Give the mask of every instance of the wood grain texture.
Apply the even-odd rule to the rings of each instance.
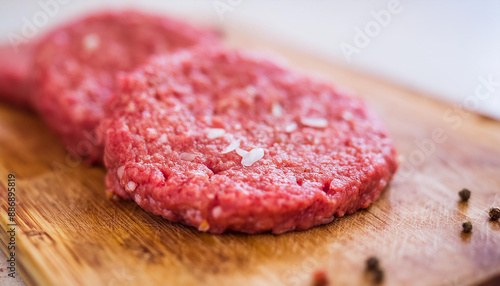
[[[0,105],[0,212],[2,249],[6,244],[6,180],[9,173],[17,174],[17,251],[18,267],[28,285],[310,285],[313,271],[326,270],[333,285],[371,285],[371,280],[364,272],[365,259],[372,254],[378,256],[385,271],[384,285],[458,285],[477,284],[500,275],[500,224],[488,220],[488,208],[500,204],[500,124],[435,101],[416,93],[352,71],[307,54],[301,53],[234,29],[228,31],[230,45],[277,54],[288,59],[295,68],[318,74],[362,95],[388,125],[401,156],[406,159],[396,177],[378,200],[369,208],[307,231],[288,233],[281,235],[206,234],[147,213],[132,202],[108,200],[105,195],[104,168],[87,168],[66,154],[64,147],[40,120],[32,114]],[[472,189],[472,197],[467,204],[458,203],[457,192],[464,187]],[[461,235],[461,222],[469,219],[473,224],[472,235]],[[439,142],[429,143],[438,127],[443,130]],[[450,113],[462,120],[458,123],[443,118]],[[422,157],[423,148],[430,150]]]

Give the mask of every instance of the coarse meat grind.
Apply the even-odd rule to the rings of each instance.
[[[194,226],[201,231],[216,233],[231,231],[250,233],[268,232],[281,233],[293,230],[302,230],[330,222],[335,218],[365,208],[378,198],[397,168],[395,150],[384,125],[359,98],[350,96],[333,86],[284,68],[267,59],[242,52],[214,48],[184,51],[165,57],[156,57],[146,66],[119,79],[119,95],[109,104],[109,112],[99,129],[104,135],[105,147],[106,183],[109,191],[121,197],[132,199],[144,209],[172,221]]]
[[[37,46],[34,64],[34,81],[35,87],[34,102],[37,110],[50,127],[61,136],[68,149],[88,163],[98,162],[102,161],[102,149],[96,136],[95,129],[104,115],[104,107],[115,92],[115,77],[121,72],[131,71],[144,63],[151,55],[163,54],[198,45],[209,45],[218,43],[219,35],[213,30],[195,27],[188,23],[161,16],[152,15],[134,11],[106,11],[91,15],[57,28],[42,38]]]

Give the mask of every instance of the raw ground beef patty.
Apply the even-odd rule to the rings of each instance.
[[[110,107],[110,113],[99,129],[105,133],[105,164],[108,170],[106,181],[108,189],[119,196],[132,199],[143,208],[172,221],[194,226],[201,231],[220,233],[230,230],[251,233],[270,231],[280,233],[292,230],[302,230],[332,221],[334,217],[352,213],[376,200],[396,170],[395,151],[385,128],[360,99],[348,96],[329,85],[285,69],[268,60],[239,52],[213,49],[193,52],[181,52],[169,57],[155,57],[148,66],[120,79],[120,97],[115,97]]]
[[[37,46],[35,62],[35,89],[34,102],[37,109],[46,122],[61,136],[68,149],[89,163],[102,160],[102,147],[97,144],[95,130],[104,114],[103,108],[114,92],[115,77],[119,72],[132,70],[144,63],[151,55],[168,52],[201,44],[210,44],[218,42],[218,36],[214,31],[198,28],[186,23],[161,16],[151,15],[133,11],[114,11],[110,12],[100,12],[55,29],[43,38]]]
[[[0,46],[0,100],[20,107],[27,108],[31,108],[31,99],[30,95],[32,59],[33,51],[33,45],[31,44],[18,45],[16,49],[10,45]]]

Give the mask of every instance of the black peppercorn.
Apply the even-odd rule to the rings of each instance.
[[[465,202],[469,200],[471,193],[469,190],[464,188],[465,189],[463,189],[458,193],[461,199],[461,201]]]
[[[494,207],[490,209],[489,214],[490,218],[492,221],[496,221],[496,220],[500,219],[500,208],[496,207]]]
[[[379,261],[378,258],[374,257],[369,257],[366,261],[366,270],[367,272],[373,280],[374,283],[377,284],[381,283],[383,281],[384,273],[382,269],[380,269]]]
[[[465,233],[470,233],[472,229],[472,225],[470,221],[465,221],[467,222],[463,222],[462,226],[463,228],[462,232]]]
[[[366,264],[366,269],[369,270],[374,270],[379,268],[379,262],[377,258],[375,257],[371,257],[367,259]]]

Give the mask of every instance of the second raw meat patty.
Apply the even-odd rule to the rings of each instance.
[[[94,131],[104,114],[104,106],[114,93],[116,77],[118,73],[135,69],[146,61],[151,55],[166,53],[203,44],[210,45],[218,42],[218,36],[214,31],[195,27],[189,24],[161,16],[157,16],[133,11],[114,11],[95,14],[55,29],[43,38],[38,45],[35,60],[35,88],[34,103],[39,113],[45,120],[62,138],[68,149],[89,163],[102,161],[102,149]]]

